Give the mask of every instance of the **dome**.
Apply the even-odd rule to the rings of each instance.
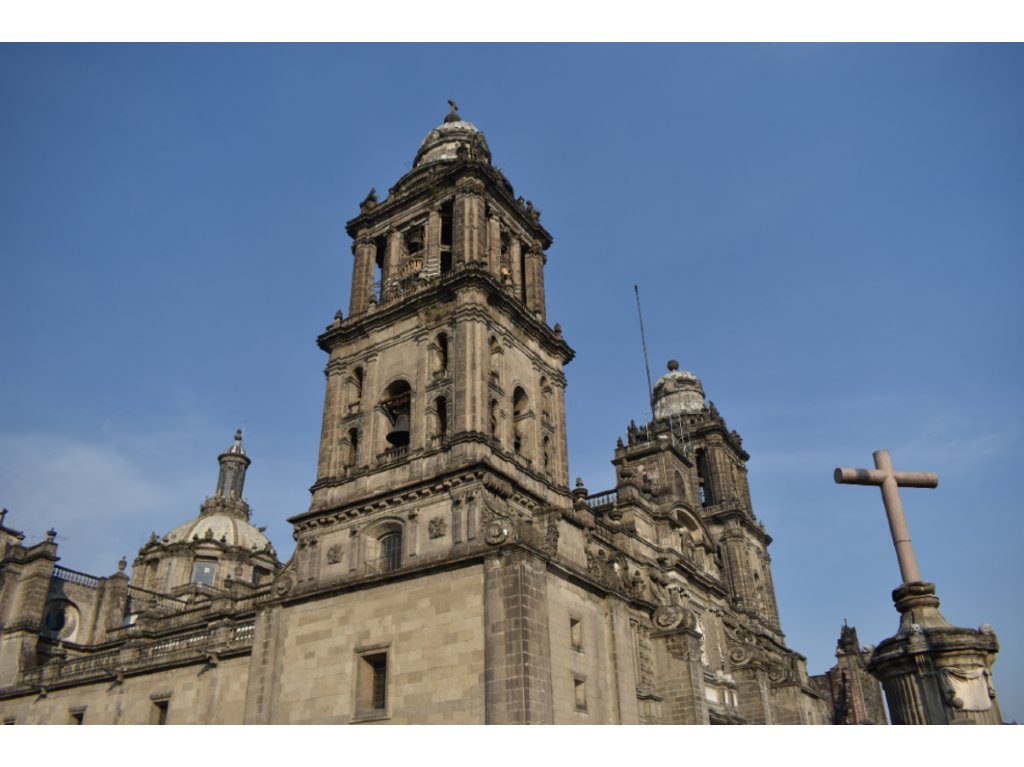
[[[696,414],[704,409],[704,394],[701,383],[692,372],[679,370],[679,363],[673,359],[668,362],[668,373],[659,378],[654,390],[654,416],[659,419],[677,415]]]
[[[251,551],[259,551],[271,546],[269,539],[253,525],[241,519],[223,514],[207,514],[191,520],[174,528],[161,541],[167,544],[211,540],[220,542],[227,546],[239,547]]]
[[[457,112],[458,107],[450,100],[451,110],[442,124],[429,132],[421,144],[413,164],[414,168],[433,162],[463,159],[470,159],[490,165],[491,157],[484,135],[471,123],[462,119]]]

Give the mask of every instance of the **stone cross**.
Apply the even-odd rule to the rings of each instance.
[[[931,472],[916,472],[894,471],[888,450],[881,450],[873,453],[875,469],[836,468],[834,474],[835,483],[880,486],[891,533],[904,583],[921,582],[920,576],[898,489],[900,487],[935,488],[938,484],[938,475]]]

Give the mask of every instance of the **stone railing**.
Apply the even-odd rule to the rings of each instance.
[[[377,465],[384,466],[396,463],[408,457],[409,451],[408,445],[388,449],[377,456]]]
[[[93,679],[112,678],[151,667],[193,660],[198,661],[206,654],[243,650],[251,646],[254,630],[254,621],[198,630],[139,645],[125,645],[119,648],[78,657],[63,661],[54,660],[42,666],[20,672],[15,688],[43,689],[72,682],[79,683]]]
[[[618,494],[616,489],[611,489],[590,495],[585,499],[586,505],[592,509],[596,509],[613,505],[617,500]]]
[[[132,603],[131,608],[131,613],[150,612],[178,612],[188,609],[191,605],[187,601],[134,586],[128,586],[128,593]]]
[[[98,588],[100,579],[94,576],[84,573],[55,565],[53,569],[53,577],[67,582],[81,585],[93,589]]]

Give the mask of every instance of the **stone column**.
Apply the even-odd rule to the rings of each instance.
[[[326,381],[325,401],[322,422],[322,430],[317,475],[318,481],[337,475],[339,466],[338,445],[339,437],[338,424],[343,412],[344,382],[343,369],[339,360],[331,360],[325,369]]]
[[[747,561],[746,540],[735,516],[727,518],[725,525],[725,530],[722,537],[726,556],[726,565],[729,575],[734,597],[738,598],[744,608],[751,609],[757,607]]]
[[[482,184],[475,180],[464,184],[455,199],[453,211],[453,243],[454,255],[453,262],[457,266],[472,262],[483,261],[485,256],[486,223],[484,219],[484,205]]]
[[[534,255],[534,272],[533,277],[534,287],[533,292],[534,298],[534,302],[530,309],[538,315],[540,320],[546,322],[546,300],[544,282],[544,268],[546,264],[547,258],[543,252],[537,251]]]
[[[361,465],[374,466],[377,454],[382,450],[378,440],[382,440],[384,435],[378,433],[380,426],[380,419],[378,415],[378,405],[382,393],[378,389],[378,376],[377,355],[375,353],[366,359],[364,367],[364,380],[360,422],[362,427],[362,440],[360,444],[360,452],[363,457]]]
[[[565,404],[565,385],[564,376],[551,381],[553,392],[553,407],[552,418],[557,430],[552,440],[556,446],[556,465],[557,469],[554,475],[560,483],[568,487],[569,479],[567,453],[566,419]]]
[[[401,240],[401,234],[396,230],[392,229],[388,235],[385,269],[382,278],[382,285],[387,285],[390,289],[393,285],[401,265],[401,260],[403,252],[403,246]],[[385,290],[382,286],[382,298],[385,294]]]
[[[488,217],[487,224],[487,269],[501,282],[500,265],[500,249],[501,245],[500,222],[496,215],[493,213]]]
[[[430,406],[425,389],[430,379],[430,373],[428,369],[428,360],[427,347],[430,341],[425,335],[419,335],[413,340],[414,362],[416,369],[413,389],[411,393],[410,410],[410,418],[411,438],[409,446],[410,451],[422,449],[428,446],[427,434],[428,430],[427,408]]]
[[[372,239],[366,236],[359,236],[354,246],[354,263],[349,312],[350,316],[361,314],[367,310],[370,298],[373,293],[376,248]]]
[[[520,549],[512,551],[499,550],[485,560],[484,570],[485,662],[485,723],[490,724],[553,724],[553,712],[546,563],[529,552]]]
[[[519,299],[522,295],[522,288],[524,276],[521,272],[520,256],[523,245],[518,237],[513,237],[510,250],[511,270],[511,277],[514,295]]]
[[[428,276],[436,276],[440,274],[441,217],[439,208],[432,208],[428,216],[425,238],[426,242],[425,270]]]

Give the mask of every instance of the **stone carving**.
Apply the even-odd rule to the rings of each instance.
[[[653,650],[650,639],[650,630],[645,626],[632,622],[639,668],[638,686],[642,689],[650,689],[654,687]]]
[[[655,610],[652,619],[656,627],[661,630],[669,630],[678,626],[683,623],[685,616],[685,609],[678,605],[662,605]]]
[[[509,482],[491,474],[485,474],[482,481],[485,488],[492,493],[497,496],[504,499],[510,498],[514,494],[514,489]]]
[[[446,520],[440,516],[435,516],[428,521],[428,532],[429,538],[434,539],[441,538],[446,534],[448,527]]]
[[[508,539],[510,531],[507,521],[496,519],[488,524],[485,531],[485,541],[490,545],[498,545],[504,542]]]
[[[274,582],[274,591],[277,595],[282,596],[288,594],[293,589],[295,584],[293,577],[290,573],[284,573]]]
[[[343,554],[343,546],[339,543],[331,546],[327,549],[326,558],[328,564],[337,564],[341,562]]]
[[[674,634],[668,638],[669,651],[677,661],[690,661],[692,653],[690,649],[689,637],[682,634]]]
[[[560,515],[557,511],[553,511],[547,515],[547,525],[545,539],[543,548],[549,554],[557,554],[559,537],[559,521]]]
[[[379,204],[375,187],[372,187],[365,199],[360,204],[360,210],[363,214],[374,208]]]
[[[947,703],[954,708],[963,711],[986,711],[992,707],[992,700],[995,696],[995,692],[991,684],[989,671],[981,667],[968,668],[956,667],[943,667],[940,676]]]

